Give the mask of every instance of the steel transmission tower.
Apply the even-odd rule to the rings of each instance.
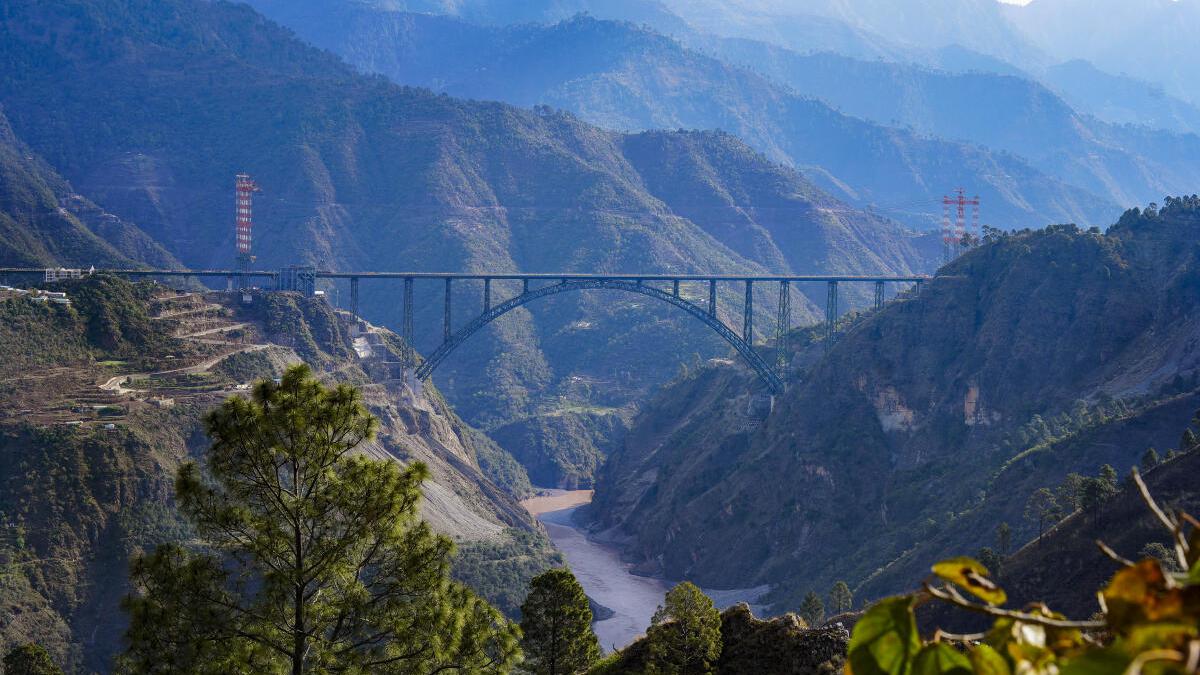
[[[964,188],[957,188],[954,192],[954,196],[944,196],[943,201],[943,222],[942,229],[944,250],[943,255],[943,263],[947,263],[953,260],[964,246],[979,241],[980,198],[976,196],[971,199],[966,199]],[[973,213],[971,222],[968,227],[966,215],[966,210],[968,206],[972,207]],[[955,207],[955,220],[951,221],[950,210],[951,206]]]
[[[235,188],[236,208],[236,255],[238,269],[243,271],[248,270],[255,259],[252,253],[253,207],[253,194],[262,190],[247,174],[237,174]]]

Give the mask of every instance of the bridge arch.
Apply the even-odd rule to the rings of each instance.
[[[589,278],[585,279],[564,279],[557,283],[529,290],[489,308],[462,328],[450,335],[414,372],[419,380],[427,380],[440,364],[459,346],[475,333],[499,317],[517,308],[539,299],[565,292],[584,290],[617,290],[644,295],[667,303],[682,309],[708,326],[727,341],[773,392],[780,393],[784,388],[782,380],[763,358],[746,341],[727,326],[714,314],[710,314],[708,310],[674,294],[638,281],[619,279]]]

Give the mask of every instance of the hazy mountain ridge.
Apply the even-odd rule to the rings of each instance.
[[[325,268],[428,271],[797,272],[861,271],[907,273],[927,269],[932,249],[883,218],[851,210],[821,193],[794,171],[770,163],[731,136],[713,133],[624,135],[594,128],[567,114],[524,110],[497,103],[467,102],[357,74],[334,57],[304,44],[244,5],[184,1],[76,0],[50,5],[24,0],[6,6],[0,42],[0,95],[15,129],[80,191],[110,211],[136,222],[191,267],[232,265],[232,175],[243,170],[252,174],[264,190],[255,200],[255,253],[262,268],[309,262]],[[587,394],[596,405],[619,406],[674,373],[676,363],[694,353],[723,354],[727,348],[716,335],[666,308],[600,292],[557,297],[504,317],[454,355],[436,377],[465,417],[482,427],[553,410],[574,373],[609,382]],[[441,343],[442,285],[418,284],[417,347],[426,353]],[[398,325],[397,287],[378,282],[362,287],[362,309],[373,321]],[[455,289],[455,327],[480,306],[482,289],[460,283]],[[798,321],[817,318],[816,306],[798,301],[794,310]],[[496,284],[496,298],[518,291],[517,285]],[[798,238],[812,242],[809,251],[792,245]],[[722,296],[731,301],[739,291],[724,288]],[[737,172],[755,176],[753,189]],[[676,212],[692,203],[706,208]]]
[[[757,43],[743,43],[738,50],[721,51],[723,58],[755,70],[802,93],[826,101],[844,113],[883,124],[911,128],[917,133],[986,146],[991,149],[1016,154],[1043,172],[1123,204],[1143,203],[1191,189],[1200,182],[1200,138],[1194,134],[1155,130],[1146,123],[1131,126],[1110,124],[1076,111],[1052,91],[1029,77],[980,72],[950,73],[915,65],[862,61],[831,54],[802,55]],[[1174,110],[1177,115],[1199,112],[1183,104]],[[1104,77],[1093,69],[1093,77]]]
[[[803,357],[790,389],[761,423],[751,413],[752,380],[728,368],[712,368],[676,383],[648,404],[599,476],[593,515],[646,570],[720,587],[777,583],[774,599],[793,609],[808,590],[822,591],[843,578],[871,597],[906,589],[937,556],[968,553],[992,544],[994,528],[1002,518],[1027,533],[1017,516],[1030,489],[1057,482],[1068,470],[1093,475],[1104,461],[1123,468],[1136,462],[1147,446],[1171,447],[1199,403],[1200,355],[1195,311],[1200,293],[1200,250],[1194,245],[1200,205],[1194,197],[1160,211],[1130,212],[1105,235],[1060,227],[1012,236],[962,257],[922,290],[921,296],[900,301],[852,325],[823,359],[819,344]],[[1017,431],[1032,420],[1060,420],[1066,414],[1069,444],[1052,454],[1029,454]],[[997,480],[996,472],[1011,462],[1015,471]]]
[[[1121,74],[1125,73],[1160,84],[1170,92],[1183,97],[1195,105],[1200,105],[1200,88],[1192,74],[1196,63],[1200,62],[1200,51],[1195,36],[1200,29],[1200,4],[1192,0],[1035,0],[1024,7],[1004,6],[1005,14],[1029,39],[1060,60],[1085,59],[1110,72]]]
[[[342,55],[362,68],[385,74],[396,81],[435,87],[452,94],[478,98],[497,98],[521,105],[547,104],[569,110],[592,122],[616,129],[723,128],[770,156],[800,167],[823,188],[855,203],[870,205],[914,226],[933,227],[941,220],[941,197],[960,183],[974,185],[989,205],[990,222],[999,225],[1046,221],[1094,223],[1111,219],[1120,209],[1090,192],[1053,180],[1018,158],[965,143],[954,143],[896,128],[887,128],[838,113],[815,99],[802,97],[753,73],[687,49],[674,40],[626,23],[602,21],[580,16],[553,26],[523,25],[507,28],[475,26],[444,17],[391,13],[367,13],[329,8],[329,22],[309,23],[286,11],[280,15],[308,38]]]

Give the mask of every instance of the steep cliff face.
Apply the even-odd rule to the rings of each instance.
[[[797,604],[806,590],[824,591],[838,578],[878,594],[912,582],[887,565],[898,560],[914,570],[949,549],[962,554],[992,543],[992,532],[1038,487],[1056,484],[1069,470],[1093,475],[1101,463],[1131,466],[1149,444],[1169,448],[1190,416],[1188,396],[1200,385],[1200,324],[1194,312],[1200,302],[1200,201],[1171,200],[1161,211],[1131,212],[1105,234],[1062,227],[1016,234],[974,250],[949,266],[920,292],[852,322],[826,356],[802,355],[814,364],[800,369],[765,420],[753,418],[754,383],[732,367],[712,368],[667,388],[639,418],[600,476],[594,512],[598,524],[627,539],[629,553],[665,575],[720,587],[774,582],[778,601]],[[1061,442],[1049,463],[1038,448]],[[1030,529],[1017,521],[1018,538]],[[1010,490],[1014,499],[993,502]]]
[[[173,471],[186,459],[201,457],[207,445],[201,422],[204,413],[230,395],[245,394],[249,381],[278,376],[289,363],[306,360],[324,380],[354,383],[380,422],[379,436],[362,450],[380,459],[425,463],[432,469],[421,508],[422,517],[461,546],[455,573],[509,612],[515,611],[527,578],[557,560],[543,534],[514,498],[530,484],[518,465],[481,434],[460,421],[433,387],[414,390],[400,382],[388,364],[398,360],[399,337],[334,312],[324,301],[283,294],[254,293],[248,305],[235,295],[182,293],[103,277],[60,285],[72,300],[70,307],[19,299],[0,300],[0,329],[14,353],[0,368],[0,556],[14,581],[0,589],[0,603],[11,610],[0,625],[0,647],[32,638],[44,643],[64,665],[91,671],[107,671],[126,624],[117,602],[127,589],[128,558],[165,540],[186,540],[192,536],[173,508]]]

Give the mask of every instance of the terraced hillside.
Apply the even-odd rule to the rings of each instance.
[[[515,500],[530,489],[523,470],[488,439],[462,422],[432,387],[413,389],[399,381],[394,367],[402,343],[394,334],[333,311],[324,301],[285,294],[224,294],[179,292],[148,284],[134,285],[113,278],[95,277],[59,286],[73,302],[69,307],[19,298],[0,301],[0,333],[13,358],[0,361],[0,560],[9,572],[0,599],[7,620],[0,625],[0,648],[29,639],[44,643],[61,662],[84,670],[106,670],[125,626],[117,601],[126,590],[128,557],[163,540],[190,536],[172,508],[174,468],[206,447],[200,418],[224,398],[246,392],[253,380],[278,376],[288,364],[304,359],[326,380],[355,383],[381,424],[378,438],[363,450],[379,458],[427,464],[431,469],[421,516],[460,545],[455,572],[507,612],[515,612],[529,577],[557,560],[542,532]]]

